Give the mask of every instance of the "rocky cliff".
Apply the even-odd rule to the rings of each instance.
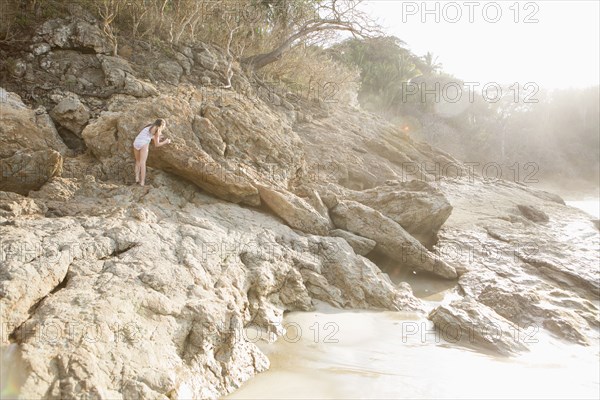
[[[512,182],[485,179],[443,152],[411,138],[382,119],[351,106],[279,92],[234,67],[234,89],[223,89],[227,62],[222,51],[211,45],[161,50],[140,47],[113,58],[100,31],[89,20],[52,20],[40,27],[26,48],[12,53],[0,94],[0,311],[5,360],[15,365],[11,376],[22,398],[212,398],[227,394],[270,365],[248,334],[251,330],[269,341],[285,333],[282,316],[288,311],[313,309],[315,299],[340,307],[416,311],[428,316],[441,331],[452,326],[479,332],[464,344],[510,355],[528,348],[513,328],[533,324],[564,339],[584,345],[598,338],[599,316],[598,230],[585,214],[565,206],[559,197]],[[148,187],[134,186],[131,142],[142,126],[157,118],[166,118],[172,144],[150,150]],[[458,299],[432,310],[413,295],[409,283],[390,280],[386,266],[455,281]],[[502,333],[501,340],[489,332],[490,326]]]

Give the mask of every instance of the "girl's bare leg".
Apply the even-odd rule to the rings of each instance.
[[[140,154],[140,186],[144,186],[145,182],[146,170],[146,161],[148,156],[149,148],[149,144],[142,147],[139,152]]]
[[[140,177],[140,151],[134,148],[133,149],[133,150],[135,158],[135,182],[138,183],[139,183]]]

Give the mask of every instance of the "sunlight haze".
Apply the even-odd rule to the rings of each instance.
[[[370,13],[386,27],[386,33],[396,36],[405,41],[414,54],[423,55],[431,51],[444,66],[444,70],[460,79],[479,82],[521,83],[536,82],[540,87],[555,88],[580,87],[599,84],[599,1],[557,1],[519,2],[519,22],[515,23],[514,1],[496,2],[502,10],[502,15],[497,23],[488,22],[484,19],[482,9],[489,1],[472,2],[480,5],[473,8],[473,23],[469,23],[469,9],[465,2],[426,2],[427,10],[435,10],[436,3],[439,10],[440,22],[436,23],[434,14],[423,15],[423,2],[372,0],[366,6]],[[455,18],[457,8],[447,6],[446,13],[449,19],[444,19],[444,6],[448,3],[455,3],[462,12],[462,18],[454,23],[447,21]],[[488,13],[489,19],[495,19],[494,8],[489,8]],[[537,19],[537,23],[523,23],[528,15],[532,20]],[[410,14],[413,5],[417,8],[416,13]],[[537,12],[534,6],[527,3],[537,4]]]

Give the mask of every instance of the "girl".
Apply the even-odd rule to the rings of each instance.
[[[135,158],[135,171],[136,183],[139,183],[143,187],[145,183],[146,167],[146,162],[148,155],[150,142],[154,140],[155,147],[160,147],[171,142],[170,138],[160,142],[162,130],[166,127],[166,121],[163,119],[158,119],[152,124],[150,124],[143,128],[141,132],[137,136],[133,143],[134,154]]]

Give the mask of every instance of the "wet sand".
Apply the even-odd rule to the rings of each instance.
[[[272,361],[270,370],[257,376],[227,398],[233,399],[364,398],[598,398],[600,389],[599,349],[597,345],[587,348],[562,342],[532,330],[529,345],[533,351],[514,358],[505,358],[467,349],[447,341],[433,330],[431,322],[409,313],[397,312],[341,311],[320,303],[317,312],[296,312],[288,314],[285,321],[290,329],[287,338],[281,338],[273,344],[259,344]]]

